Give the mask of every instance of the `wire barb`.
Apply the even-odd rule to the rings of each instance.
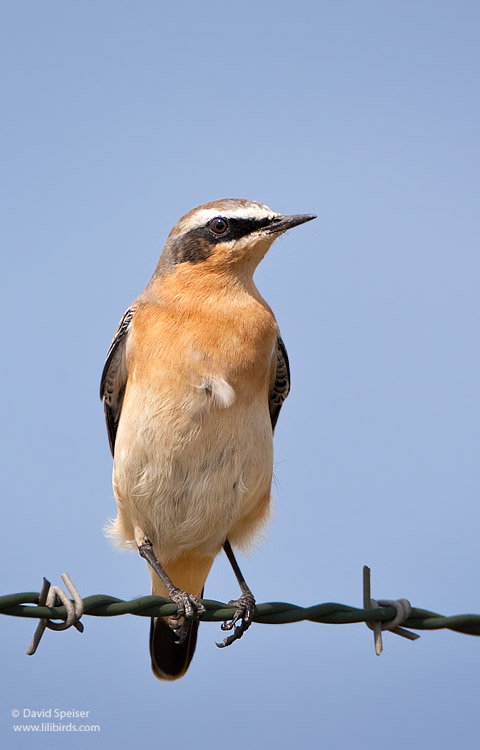
[[[412,610],[411,604],[407,599],[389,600],[384,599],[380,600],[376,600],[371,597],[371,572],[369,566],[363,566],[363,605],[365,610],[374,609],[385,606],[390,606],[395,608],[396,614],[393,619],[386,621],[375,620],[366,622],[367,627],[373,630],[375,654],[378,656],[382,653],[383,649],[382,631],[388,630],[402,637],[412,640],[420,638],[421,636],[398,626],[405,622],[410,617]]]
[[[44,577],[41,591],[38,598],[38,606],[54,607],[57,596],[65,608],[66,612],[66,618],[64,622],[56,623],[46,617],[40,620],[34,633],[33,638],[26,652],[29,655],[33,655],[36,651],[46,628],[58,631],[65,630],[73,626],[80,632],[83,632],[84,627],[80,620],[84,611],[83,601],[71,579],[67,573],[63,573],[61,576],[66,587],[73,598],[73,602],[68,598],[63,590],[57,586],[52,586],[50,582]]]

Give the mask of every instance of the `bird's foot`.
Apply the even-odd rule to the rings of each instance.
[[[169,617],[167,621],[169,626],[178,638],[176,642],[180,646],[186,639],[190,630],[190,626],[193,621],[198,620],[205,614],[206,610],[204,606],[195,595],[187,593],[176,587],[172,587],[168,592],[169,597],[177,606],[177,611],[176,615]]]
[[[230,622],[225,621],[221,627],[224,631],[233,629],[234,632],[229,636],[224,638],[223,643],[215,643],[220,648],[227,647],[237,640],[239,640],[250,626],[252,622],[252,619],[255,607],[255,599],[250,590],[243,592],[238,600],[229,601],[229,605],[235,606],[235,611],[234,616]],[[241,620],[241,624],[237,625],[238,620]]]

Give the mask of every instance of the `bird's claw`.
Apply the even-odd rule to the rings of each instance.
[[[222,643],[215,643],[220,648],[227,647],[237,640],[239,640],[250,626],[252,622],[252,619],[255,607],[255,600],[250,591],[242,594],[239,599],[230,601],[228,605],[235,606],[235,612],[231,621],[226,621],[220,626],[223,631],[234,630],[230,636],[224,638]],[[241,625],[235,624],[241,619]]]
[[[169,597],[177,606],[177,613],[173,616],[169,617],[167,621],[169,626],[178,638],[176,642],[179,646],[185,641],[189,633],[191,622],[195,620],[199,620],[205,614],[206,609],[196,596],[183,591],[175,587],[169,591]]]

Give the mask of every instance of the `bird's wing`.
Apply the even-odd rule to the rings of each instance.
[[[135,307],[130,307],[125,313],[118,326],[106,358],[101,380],[100,391],[100,399],[104,399],[104,409],[110,448],[113,456],[116,435],[120,417],[128,374],[127,370],[125,353],[127,340],[131,324],[135,311]]]
[[[290,388],[290,373],[289,362],[287,352],[282,338],[279,335],[277,341],[276,360],[277,359],[275,376],[269,394],[269,407],[272,429],[274,431],[281,408],[288,395]]]

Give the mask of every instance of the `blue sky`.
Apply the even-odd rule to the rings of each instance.
[[[1,593],[39,590],[43,574],[57,583],[66,569],[83,595],[106,593],[127,599],[148,593],[148,575],[139,556],[117,553],[103,536],[102,528],[115,509],[111,487],[111,460],[97,390],[103,359],[120,316],[148,281],[172,224],[194,205],[223,197],[254,198],[284,213],[317,212],[317,221],[292,231],[274,246],[257,271],[256,284],[275,311],[292,361],[292,391],[276,429],[275,514],[263,541],[241,565],[258,601],[284,600],[306,605],[329,600],[360,605],[362,564],[371,565],[376,598],[408,597],[414,605],[445,613],[480,612],[477,570],[480,424],[478,323],[479,255],[479,6],[473,2],[246,2],[234,7],[217,2],[166,4],[153,2],[51,2],[2,3],[1,24],[3,322],[2,411],[3,541],[0,552]],[[328,748],[367,747],[379,736],[392,747],[459,747],[478,737],[478,639],[447,632],[426,633],[414,643],[386,634],[384,655],[374,657],[371,633],[362,625],[254,625],[243,640],[224,652],[214,647],[221,631],[216,624],[201,625],[198,650],[186,679],[162,685],[150,675],[147,621],[141,618],[85,618],[85,632],[47,633],[35,657],[24,656],[35,623],[2,617],[4,691],[1,703],[0,731],[7,747],[66,747],[63,734],[14,735],[11,710],[53,708],[87,710],[102,733],[68,737],[68,747],[159,742],[203,749],[218,741],[236,748],[301,744]],[[226,559],[218,558],[205,594],[226,601],[238,592]]]

